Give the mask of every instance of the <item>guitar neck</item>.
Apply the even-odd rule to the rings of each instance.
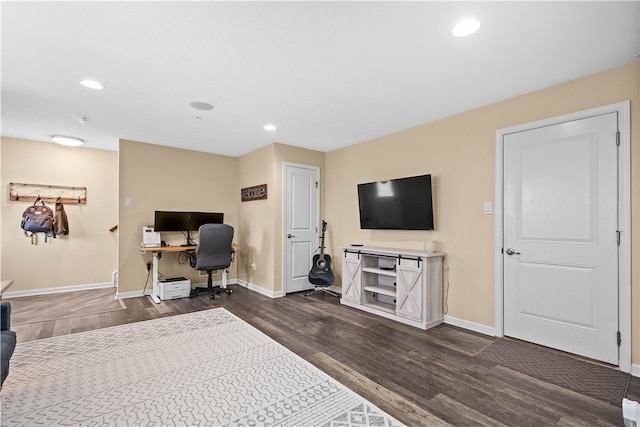
[[[320,259],[324,260],[325,239],[325,235],[326,227],[327,223],[323,221],[322,228],[321,240],[320,249]]]
[[[325,256],[324,255],[325,243],[325,239],[324,230],[321,237],[320,254],[321,257]]]

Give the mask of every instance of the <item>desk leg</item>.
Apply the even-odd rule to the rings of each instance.
[[[158,252],[153,252],[153,263],[152,268],[153,284],[151,298],[156,303],[160,303],[160,300],[158,296],[159,291],[158,284],[158,266],[159,256]]]

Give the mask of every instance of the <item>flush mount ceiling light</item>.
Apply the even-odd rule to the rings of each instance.
[[[83,86],[91,89],[100,90],[104,89],[104,85],[96,81],[90,80],[84,80],[80,82]]]
[[[465,37],[470,35],[474,33],[478,30],[480,26],[480,22],[474,19],[468,19],[461,21],[456,25],[452,30],[452,34],[456,37]]]
[[[215,107],[214,106],[206,102],[194,101],[189,104],[192,108],[200,110],[211,110]]]
[[[277,130],[277,127],[275,125],[271,124],[268,124],[264,126],[264,129],[268,131],[273,131]]]
[[[67,146],[79,146],[83,144],[84,140],[75,137],[59,135],[52,135],[51,138],[57,143]]]

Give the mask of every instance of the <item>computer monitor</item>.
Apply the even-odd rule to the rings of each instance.
[[[189,225],[189,231],[197,231],[201,225],[207,224],[211,223],[220,224],[224,223],[224,214],[216,212],[190,212]]]
[[[189,224],[190,214],[189,212],[169,211],[155,211],[154,224],[154,232],[181,232],[189,230]]]

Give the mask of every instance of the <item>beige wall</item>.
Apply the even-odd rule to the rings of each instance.
[[[274,229],[277,193],[274,181],[274,144],[270,144],[243,156],[238,159],[238,178],[237,197],[239,216],[239,247],[236,259],[239,279],[252,285],[259,286],[269,293],[275,292],[274,271],[274,260],[278,258],[274,251],[274,242],[275,238]],[[240,189],[263,184],[267,184],[267,199],[244,202],[240,202]],[[250,267],[255,264],[255,271]]]
[[[146,262],[151,260],[151,253],[141,255],[142,227],[154,224],[154,210],[196,211],[224,212],[226,222],[238,230],[238,198],[236,173],[238,160],[235,158],[124,140],[119,141],[119,160],[118,221],[119,225],[118,264],[119,280],[118,295],[142,291],[147,280]],[[196,283],[207,281],[188,265],[178,265],[178,253],[166,253],[160,261],[160,272],[166,277],[186,276]],[[181,233],[162,233],[162,239],[169,243],[181,244],[185,241]],[[232,265],[229,278],[235,278],[235,269]],[[131,206],[124,206],[125,198],[131,198]],[[147,289],[153,285],[149,277]]]
[[[112,273],[117,269],[116,254],[117,235],[108,230],[117,224],[116,208],[117,196],[117,152],[84,148],[63,147],[56,144],[2,137],[0,141],[2,198],[1,207],[0,273],[3,280],[11,279],[15,282],[9,292],[29,291],[77,285],[82,286],[112,283]],[[87,205],[64,204],[69,221],[70,234],[45,242],[41,233],[37,245],[32,245],[20,227],[21,215],[31,202],[9,201],[9,182],[35,184],[87,187]],[[55,204],[48,203],[49,207],[54,208]]]
[[[413,128],[328,153],[326,157],[326,215],[333,228],[334,238],[329,251],[336,257],[342,244],[356,243],[412,249],[421,249],[428,238],[441,241],[441,249],[448,253],[448,315],[471,322],[491,326],[495,324],[494,215],[483,215],[483,202],[495,202],[495,131],[502,128],[631,99],[632,229],[632,293],[633,326],[640,323],[640,290],[638,254],[640,239],[639,178],[640,154],[638,107],[640,99],[640,62],[631,64]],[[435,231],[427,232],[360,230],[358,220],[357,183],[412,175],[431,173],[434,179]],[[640,328],[633,327],[633,362],[640,363]],[[341,269],[340,263],[334,263],[337,270]]]
[[[262,288],[270,294],[277,295],[283,292],[282,271],[282,233],[283,183],[282,179],[283,169],[283,162],[288,162],[321,167],[321,174],[324,166],[324,153],[281,144],[274,143],[239,158],[238,177],[239,189],[267,183],[268,189],[268,200],[242,202],[239,206],[241,238],[237,261],[239,279]],[[250,267],[255,264],[255,271]]]

